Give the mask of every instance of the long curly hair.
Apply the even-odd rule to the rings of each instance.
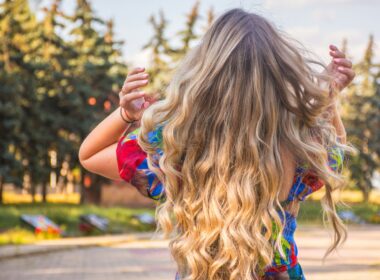
[[[352,152],[354,148],[337,140],[337,133],[330,119],[331,96],[338,93],[329,91],[330,77],[317,73],[315,66],[327,67],[310,57],[303,47],[261,16],[241,9],[231,9],[217,18],[202,38],[199,44],[188,52],[177,68],[166,90],[166,97],[150,106],[143,114],[138,142],[148,155],[148,164],[165,186],[165,200],[156,207],[157,230],[170,240],[169,247],[176,262],[181,279],[201,280],[234,279],[258,279],[261,267],[271,264],[275,250],[281,250],[280,240],[281,234],[277,235],[275,247],[271,241],[274,230],[273,223],[282,233],[283,225],[278,209],[284,212],[279,200],[284,178],[284,163],[281,157],[280,147],[284,147],[293,154],[299,163],[308,164],[325,183],[325,195],[322,201],[323,208],[334,229],[335,235],[330,251],[334,249],[345,239],[346,230],[336,211],[332,194],[334,190],[343,187],[345,180],[343,175],[333,172],[327,165],[329,147],[335,145],[347,152]],[[156,148],[148,140],[147,133],[162,125],[163,156],[156,158]]]

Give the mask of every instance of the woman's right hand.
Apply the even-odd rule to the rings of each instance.
[[[345,53],[341,51],[334,45],[330,45],[330,55],[332,59],[331,63],[327,67],[327,74],[331,75],[333,78],[332,86],[339,91],[343,90],[346,87],[351,83],[355,76],[355,72],[352,68],[352,63],[350,59],[346,58]]]
[[[138,90],[139,88],[148,85],[148,80],[149,74],[145,73],[144,74],[145,68],[137,67],[132,70],[128,75],[121,90],[119,94],[120,100],[120,105],[124,110],[125,114],[129,120],[140,120],[143,113],[145,109],[149,107],[152,102],[151,98],[145,96],[146,92]]]

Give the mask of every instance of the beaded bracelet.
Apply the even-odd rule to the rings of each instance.
[[[131,124],[137,121],[138,120],[131,120],[133,121],[128,120],[123,116],[122,112],[123,108],[121,106],[120,108],[120,113],[121,117],[126,123]]]

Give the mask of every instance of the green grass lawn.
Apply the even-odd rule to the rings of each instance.
[[[68,236],[83,236],[78,227],[79,215],[93,213],[109,219],[110,225],[108,233],[125,233],[151,231],[155,229],[153,225],[147,225],[140,222],[131,216],[138,214],[147,213],[154,215],[154,209],[132,209],[120,207],[111,207],[109,208],[90,205],[65,204],[51,203],[46,204],[39,203],[35,204],[7,204],[0,207],[0,245],[9,244],[21,244],[30,243],[42,239],[52,238],[48,236],[36,236],[32,231],[22,224],[20,218],[21,214],[40,214],[45,215],[59,225],[66,232]],[[305,224],[322,225],[322,209],[319,201],[314,201],[310,200],[302,203],[298,218],[297,220],[299,224]],[[351,210],[363,220],[370,223],[380,223],[379,218],[375,219],[376,213],[380,213],[380,205],[372,203],[349,203],[350,207],[338,207],[338,210]],[[100,232],[96,232],[92,234],[103,234]]]
[[[109,219],[109,229],[107,233],[115,234],[118,233],[141,232],[154,230],[154,227],[140,222],[131,216],[138,214],[147,213],[154,215],[154,209],[131,209],[119,207],[112,207],[108,208],[90,205],[62,204],[56,204],[50,203],[46,204],[40,203],[36,204],[7,204],[0,207],[0,244],[17,243],[15,244],[29,243],[41,239],[45,239],[49,236],[35,236],[31,230],[21,222],[20,217],[23,214],[41,214],[46,216],[60,226],[66,232],[67,236],[82,236],[83,234],[79,231],[78,224],[80,215],[93,213]],[[95,231],[93,234],[103,234]]]
[[[338,212],[347,210],[351,211],[365,222],[368,223],[380,223],[379,217],[380,209],[380,204],[370,203],[365,203],[361,202],[359,203],[347,203],[346,202],[347,206],[343,206],[339,205],[337,207]],[[305,224],[323,224],[322,217],[323,214],[321,205],[319,201],[308,200],[302,203],[297,219],[298,223]]]

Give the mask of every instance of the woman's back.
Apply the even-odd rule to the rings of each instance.
[[[280,201],[281,206],[284,212],[279,209],[277,210],[284,226],[281,238],[281,247],[284,254],[274,248],[274,254],[272,262],[270,266],[266,266],[261,275],[262,279],[304,279],[303,271],[297,259],[298,250],[294,236],[297,225],[296,220],[300,204],[307,196],[321,188],[325,183],[317,177],[316,174],[305,165],[297,163],[291,152],[284,149],[281,153],[285,169],[284,189],[281,190]],[[138,135],[140,128],[134,131],[121,137],[118,142],[117,151],[117,155],[120,177],[129,182],[141,190],[145,190],[148,197],[161,202],[166,200],[165,191],[165,187],[148,166],[147,155],[138,144]],[[335,172],[341,172],[343,165],[344,156],[343,151],[339,147],[335,146],[328,149],[328,165]],[[163,154],[162,147],[162,133],[163,125],[152,131],[148,134],[148,138],[151,144],[157,147],[156,159],[158,162]],[[279,232],[274,229],[271,239],[274,243]],[[176,273],[175,280],[180,279],[180,275]]]

